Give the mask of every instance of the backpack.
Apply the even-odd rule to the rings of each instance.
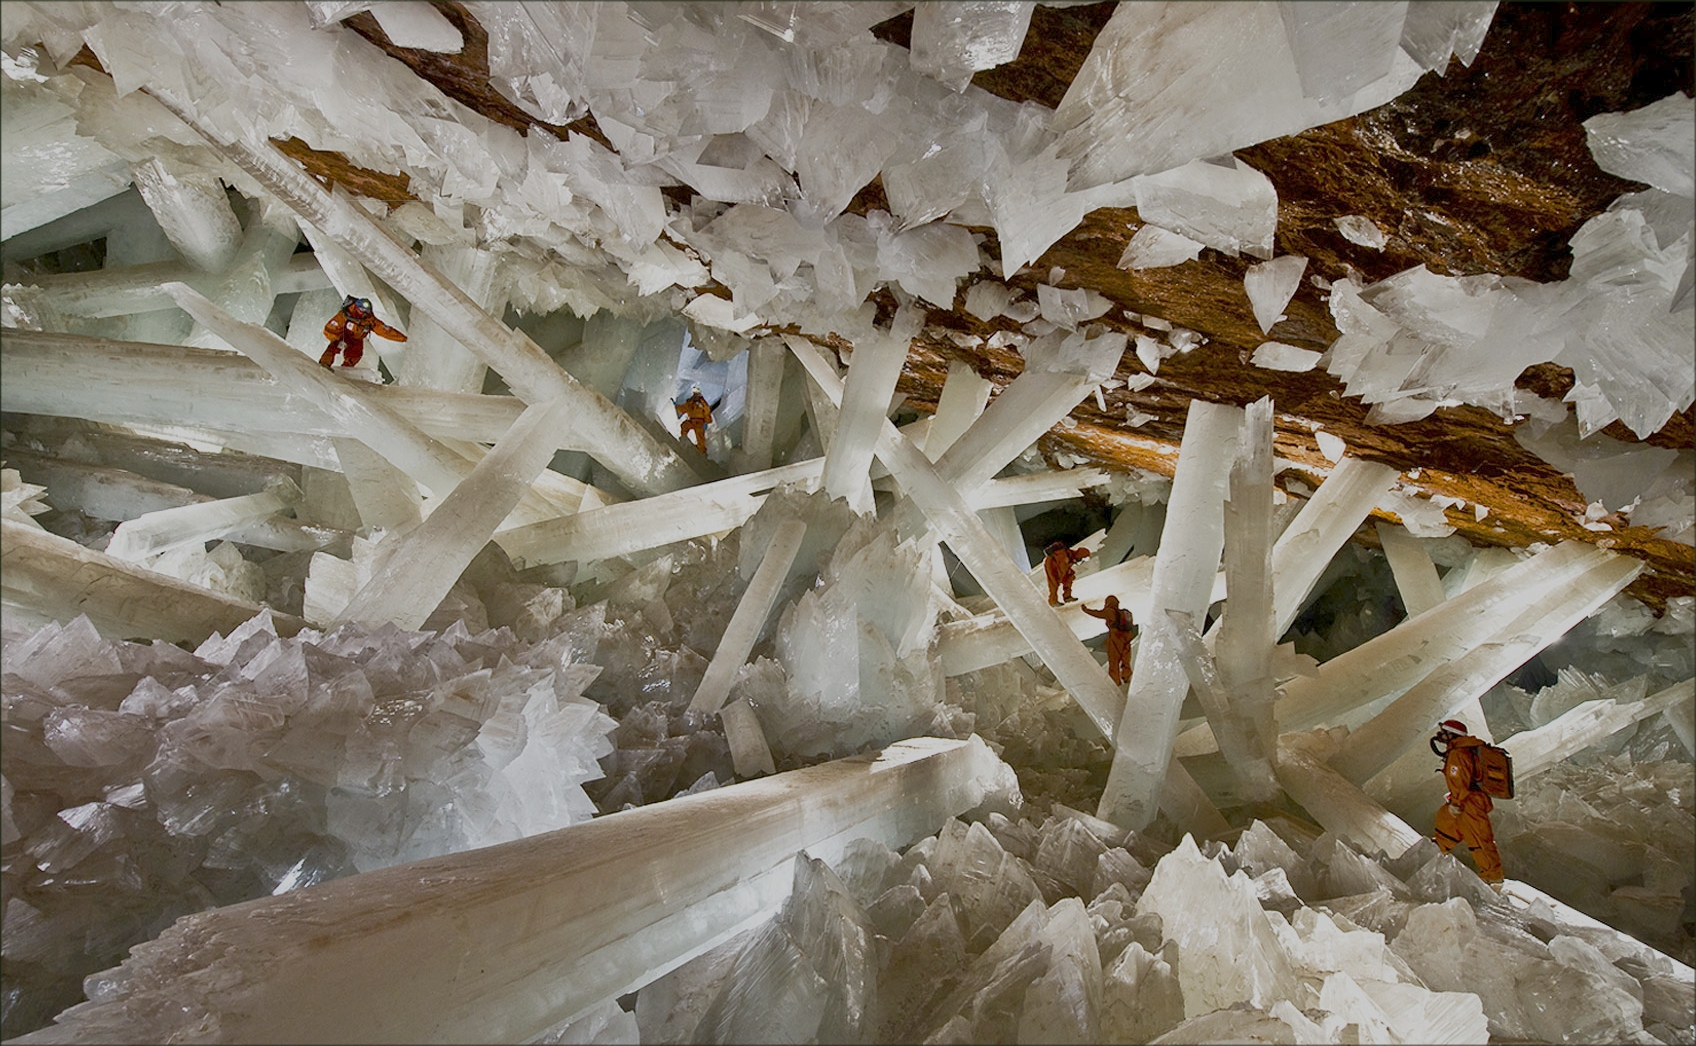
[[[1486,794],[1496,799],[1513,799],[1515,791],[1511,753],[1498,746],[1483,743],[1476,749],[1477,787]]]

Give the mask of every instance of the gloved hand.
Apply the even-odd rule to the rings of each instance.
[[[1459,817],[1462,812],[1461,808],[1451,802],[1447,806],[1447,810],[1452,816]]]

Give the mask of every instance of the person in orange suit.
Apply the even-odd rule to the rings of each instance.
[[[1479,877],[1500,893],[1504,874],[1489,815],[1493,809],[1493,800],[1479,786],[1478,749],[1487,742],[1469,735],[1463,722],[1451,719],[1442,722],[1430,743],[1433,750],[1444,758],[1442,770],[1448,790],[1444,805],[1435,812],[1433,839],[1444,853],[1449,853],[1457,844],[1466,843]]]
[[[1122,686],[1130,679],[1132,642],[1137,632],[1133,617],[1129,611],[1122,609],[1116,596],[1107,595],[1101,610],[1093,610],[1086,604],[1080,605],[1084,613],[1107,621],[1106,648],[1109,674],[1115,684]]]
[[[404,342],[408,339],[405,334],[376,318],[369,299],[348,296],[337,315],[326,324],[323,334],[330,342],[320,359],[321,366],[331,368],[338,353],[342,354],[343,366],[355,367],[363,356],[365,338],[372,334],[394,341]]]
[[[711,407],[697,386],[682,404],[675,404],[674,408],[682,419],[682,435],[692,437],[703,456],[707,453],[705,426],[713,420]]]
[[[1051,606],[1061,605],[1060,593],[1063,588],[1065,603],[1073,600],[1072,587],[1076,577],[1075,563],[1090,557],[1088,549],[1071,549],[1065,542],[1057,540],[1048,545],[1045,550],[1044,566],[1049,590],[1049,602]]]

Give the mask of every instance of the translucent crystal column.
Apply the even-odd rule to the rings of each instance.
[[[131,171],[135,184],[173,247],[194,267],[207,272],[221,272],[232,265],[242,241],[242,230],[224,189],[215,178],[183,174],[169,170],[162,160],[155,158],[132,165]]]
[[[271,274],[283,266],[291,256],[298,241],[291,228],[286,234],[280,227],[281,223],[273,224],[256,218],[251,220],[230,266],[197,283],[205,289],[206,297],[239,322],[262,326],[271,312],[277,295]],[[184,343],[190,346],[216,348],[232,347],[217,332],[203,328],[194,331]]]
[[[1281,730],[1301,730],[1334,720],[1375,699],[1399,695],[1438,668],[1489,640],[1527,608],[1533,607],[1609,557],[1607,553],[1583,542],[1569,541],[1543,551],[1434,609],[1407,619],[1385,633],[1321,665],[1316,676],[1293,678],[1275,708]]]
[[[951,360],[924,445],[924,452],[930,460],[937,461],[983,413],[993,387],[992,383],[981,377],[968,362],[956,359]]]
[[[1274,535],[1272,402],[1264,397],[1245,407],[1238,449],[1229,480],[1230,497],[1225,507],[1223,558],[1229,596],[1216,631],[1214,651],[1223,685],[1232,696],[1228,716],[1241,735],[1239,752],[1227,754],[1235,767],[1253,767],[1250,777],[1266,788],[1273,787],[1269,762],[1275,751],[1276,731],[1273,709],[1275,697],[1272,663],[1275,634],[1272,561]],[[1220,732],[1215,721],[1215,734],[1224,742],[1229,732]]]
[[[1696,699],[1696,680],[1685,680],[1640,701],[1626,703],[1605,699],[1582,702],[1543,726],[1511,735],[1499,742],[1512,756],[1516,785],[1522,788],[1527,780],[1638,722]],[[1435,759],[1427,752],[1418,760],[1404,756],[1365,784],[1365,790],[1389,808],[1413,816],[1430,814],[1442,800],[1444,786],[1440,777],[1431,772]]]
[[[748,350],[746,402],[741,445],[732,457],[737,473],[759,472],[771,467],[787,353],[781,341],[775,338],[761,338],[750,343]]]
[[[745,662],[769,616],[805,535],[806,523],[802,520],[786,520],[773,534],[759,566],[755,571],[721,638],[689,708],[693,712],[710,714],[719,711],[727,696],[737,671]]]
[[[415,481],[361,441],[350,437],[336,437],[333,442],[349,492],[363,527],[390,530],[407,530],[420,521],[422,496]]]
[[[1368,853],[1382,850],[1393,859],[1425,839],[1421,833],[1380,805],[1357,786],[1329,766],[1326,761],[1334,749],[1328,735],[1318,731],[1306,734],[1290,732],[1279,737],[1276,773],[1286,792],[1326,829]]]
[[[834,435],[827,451],[821,486],[833,497],[845,498],[860,513],[870,511],[869,470],[878,436],[913,336],[922,328],[925,314],[920,310],[905,306],[898,311],[889,331],[863,340],[853,350],[844,384]]]
[[[557,432],[564,428],[564,405],[557,402],[529,406],[512,428],[424,520],[387,549],[381,565],[340,614],[337,623],[356,622],[372,630],[389,621],[405,631],[419,629],[443,598],[554,455]]]
[[[523,1042],[604,1001],[628,993],[774,914],[789,894],[795,853],[837,863],[853,840],[870,839],[892,848],[906,846],[974,807],[1012,775],[982,742],[916,738],[875,752],[613,814],[527,839],[392,867],[185,917],[99,979],[112,987],[100,1000],[61,1013],[59,1024],[16,1041],[173,1041],[213,1028],[225,1041],[354,1042]]]
[[[1611,599],[1646,568],[1641,560],[1604,553],[1608,558],[1542,601],[1518,615],[1484,644],[1445,665],[1402,694],[1369,721],[1350,732],[1331,764],[1348,779],[1362,783],[1391,763],[1402,751],[1423,741],[1438,722],[1453,715],[1463,702],[1474,700]]]
[[[1108,334],[1087,341],[1080,335],[1072,335],[1063,345],[1070,349],[1065,355],[1055,349],[1047,357],[1029,351],[1026,370],[1003,390],[976,421],[937,460],[937,472],[967,495],[991,478],[1075,408],[1095,387],[1112,374],[1125,347],[1125,337]]]
[[[408,299],[418,315],[428,316],[500,374],[525,401],[566,399],[576,427],[592,455],[633,490],[658,493],[699,482],[684,461],[604,397],[571,378],[523,333],[512,330],[420,259],[339,190],[326,192],[309,174],[269,144],[258,147],[216,132],[184,105],[155,90],[150,94],[211,143],[213,147],[363,264],[373,274]]]
[[[1408,617],[1422,613],[1445,599],[1442,581],[1424,546],[1403,527],[1385,522],[1379,522],[1375,529],[1391,569]]]
[[[6,450],[7,463],[18,468],[29,480],[47,485],[52,503],[58,509],[76,509],[96,519],[121,522],[168,509],[210,503],[216,499],[187,488],[142,476],[121,468],[67,461],[13,448]],[[232,528],[223,535],[227,540],[282,551],[330,548],[345,554],[351,536],[347,531],[280,516],[273,516]]]
[[[1150,612],[1140,620],[1140,641],[1118,734],[1112,767],[1096,816],[1139,831],[1153,821],[1170,760],[1178,713],[1190,686],[1165,611],[1177,610],[1199,620],[1206,612],[1223,545],[1223,504],[1242,413],[1236,408],[1193,399],[1190,406],[1168,508],[1167,523],[1154,567]]]
[[[191,417],[199,427],[229,431],[267,431],[329,436],[350,434],[345,425],[322,412],[312,399],[282,386],[251,358],[230,352],[9,329],[0,338],[6,378],[0,385],[0,401],[8,411],[126,423],[179,425]],[[512,396],[479,396],[366,384],[349,389],[367,399],[387,406],[433,436],[493,443],[521,413],[524,403]]]
[[[150,571],[31,526],[7,520],[0,522],[0,585],[6,603],[65,623],[84,613],[103,635],[113,638],[142,638],[201,643],[214,631],[227,634],[265,608],[214,593],[203,588]],[[307,623],[291,615],[272,612],[279,635],[292,635]]]
[[[534,565],[557,562],[596,560],[660,546],[734,528],[749,519],[764,501],[763,494],[781,483],[796,483],[806,490],[815,489],[824,464],[822,457],[669,493],[580,512],[552,520],[514,527],[499,533],[495,539],[509,555]]]
[[[358,394],[349,381],[307,359],[268,330],[238,321],[186,286],[178,285],[175,295],[180,305],[196,319],[270,372],[281,385],[312,403],[322,412],[340,422],[341,430],[357,437],[437,495],[446,495],[470,470],[472,464],[426,435],[399,414]]]
[[[1272,798],[1277,787],[1272,774],[1270,752],[1256,729],[1258,724],[1250,720],[1247,706],[1223,681],[1192,617],[1181,611],[1167,610],[1166,615],[1170,619],[1169,640],[1194,691],[1232,771],[1242,784],[1243,795],[1258,802]]]
[[[105,553],[116,558],[138,563],[151,556],[175,549],[224,537],[238,529],[256,524],[297,503],[302,496],[300,490],[286,480],[279,480],[268,491],[233,498],[214,500],[146,513],[120,524],[113,534]]]
[[[1275,543],[1273,555],[1274,636],[1282,637],[1301,610],[1315,582],[1337,552],[1395,482],[1399,474],[1395,468],[1349,456],[1338,463]]]
[[[137,265],[105,268],[86,272],[30,277],[31,294],[64,316],[103,317],[131,315],[174,308],[176,304],[164,288],[167,283],[180,282],[196,285],[205,275],[182,262],[168,261]],[[331,282],[312,253],[293,254],[272,276],[274,291],[281,295],[331,288]]]
[[[1106,737],[1112,735],[1121,703],[1119,692],[1095,658],[1052,611],[1044,597],[1009,560],[956,487],[941,478],[933,464],[885,418],[876,452],[929,522],[1001,610]],[[841,385],[818,350],[802,339],[790,338],[785,341],[821,389],[832,398],[841,396]]]
[[[461,344],[424,310],[415,310],[405,347],[405,356],[395,377],[399,384],[479,394],[483,389],[487,366],[478,356]],[[470,246],[426,245],[420,255],[420,260],[459,287],[478,305],[497,314],[505,310],[494,300],[493,279],[496,266],[494,253]]]

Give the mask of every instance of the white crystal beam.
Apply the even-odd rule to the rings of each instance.
[[[718,712],[727,697],[736,672],[745,662],[768,618],[801,545],[806,529],[805,520],[786,520],[774,532],[759,566],[755,571],[725,630],[689,707],[689,711],[708,714]]]
[[[264,609],[134,565],[28,525],[0,520],[0,585],[6,605],[20,607],[66,623],[84,613],[103,635],[114,638],[141,638],[200,643],[215,631],[227,634]],[[272,611],[278,634],[288,636],[307,625],[302,619]]]
[[[1425,837],[1325,763],[1332,749],[1329,738],[1319,732],[1311,734],[1287,733],[1279,738],[1276,772],[1286,792],[1323,827],[1368,853],[1381,850],[1394,859],[1422,841]]]
[[[96,519],[124,522],[151,512],[211,502],[216,499],[184,487],[139,475],[124,469],[56,459],[9,447],[6,460],[30,478],[47,486],[55,508],[75,508]],[[345,556],[351,537],[350,532],[281,516],[234,528],[225,535],[231,541],[282,551],[329,549]]]
[[[270,144],[257,148],[217,133],[185,106],[156,91],[150,94],[207,140],[214,148],[411,302],[417,314],[427,316],[501,375],[517,395],[529,402],[565,399],[588,451],[633,490],[658,493],[694,484],[699,479],[681,458],[604,397],[580,384],[550,359],[529,337],[508,327],[420,259],[339,190],[327,192],[310,175]]]
[[[336,622],[356,622],[373,631],[387,621],[404,630],[418,630],[552,458],[557,447],[553,434],[564,427],[564,403],[533,403],[499,442],[417,527],[406,533],[388,552],[368,582],[357,591]]]
[[[1275,615],[1274,636],[1282,637],[1300,611],[1319,576],[1345,542],[1394,483],[1400,473],[1392,467],[1349,456],[1337,464],[1273,546],[1273,584]]]
[[[302,493],[293,484],[283,479],[271,489],[259,493],[224,499],[212,500],[149,512],[120,524],[115,530],[105,551],[109,556],[138,563],[153,555],[227,536],[236,530],[252,526],[298,503]]]
[[[405,356],[395,376],[399,384],[474,394],[483,390],[487,368],[485,362],[458,341],[424,310],[415,310],[405,346]],[[497,259],[493,253],[473,247],[427,245],[421,253],[421,260],[461,289],[484,309],[498,308],[493,282]]]
[[[1096,815],[1126,828],[1144,829],[1156,816],[1177,730],[1178,712],[1190,687],[1165,612],[1176,609],[1198,620],[1205,614],[1223,548],[1223,504],[1242,415],[1237,408],[1192,399],[1168,507],[1167,522],[1155,562],[1150,613],[1141,619],[1142,630],[1111,769]]]
[[[969,503],[979,510],[1003,507],[1014,507],[1075,498],[1084,490],[1108,482],[1112,476],[1104,470],[1086,467],[1063,470],[1056,470],[992,479],[967,496]]]
[[[1214,636],[1214,653],[1224,685],[1232,694],[1232,714],[1241,718],[1249,750],[1268,761],[1275,751],[1276,731],[1273,707],[1275,696],[1271,659],[1276,640],[1272,572],[1274,534],[1272,401],[1267,397],[1246,406],[1238,451],[1229,480],[1230,497],[1225,507],[1223,559],[1229,597]]]
[[[531,838],[374,871],[183,918],[150,943],[137,946],[110,980],[126,987],[103,1002],[78,1005],[60,1015],[60,1023],[16,1041],[173,1041],[213,1026],[225,1041],[356,1042],[524,1042],[604,1001],[631,991],[774,914],[788,896],[797,851],[834,864],[853,840],[870,839],[892,848],[904,847],[979,804],[1010,772],[982,742],[917,738],[866,754],[601,817]]]
[[[834,498],[844,498],[862,515],[872,510],[869,473],[875,445],[913,336],[923,324],[924,313],[908,307],[899,310],[889,331],[861,340],[852,353],[841,399],[835,431],[826,454],[821,486]]]
[[[1376,532],[1390,566],[1407,614],[1411,618],[1444,601],[1443,585],[1435,566],[1422,544],[1401,526],[1380,521],[1376,526]]]
[[[242,230],[224,189],[216,179],[182,176],[169,170],[159,158],[131,165],[135,185],[173,246],[194,267],[207,272],[221,272],[233,263],[242,238]]]
[[[1475,699],[1564,634],[1627,586],[1646,566],[1641,560],[1605,553],[1609,557],[1545,601],[1525,610],[1488,642],[1438,669],[1347,736],[1331,764],[1348,779],[1362,783],[1385,768],[1403,751],[1426,738],[1437,723],[1455,713],[1465,701]]]
[[[733,457],[738,473],[748,473],[762,471],[771,467],[786,358],[786,353],[782,342],[774,337],[754,340],[748,348],[746,403],[741,446]]]
[[[1512,735],[1499,742],[1512,756],[1515,782],[1520,788],[1531,778],[1638,722],[1696,699],[1696,680],[1686,679],[1640,701],[1624,703],[1607,698],[1583,702],[1540,727]],[[1417,766],[1402,766],[1402,759],[1368,782],[1365,791],[1382,800],[1385,806],[1412,815],[1430,813],[1442,800],[1444,786],[1440,777],[1430,772],[1434,758],[1427,757]]]
[[[938,655],[946,675],[956,675],[989,667],[1033,652],[1029,643],[1000,611],[996,611],[940,626],[938,633]],[[1103,634],[1106,626],[1101,620],[1082,613],[1079,603],[1098,602],[1109,593],[1118,596],[1122,605],[1140,621],[1151,612],[1151,586],[1154,563],[1153,557],[1139,557],[1105,570],[1079,576],[1073,590],[1079,601],[1053,609],[1080,640]],[[1209,596],[1209,604],[1225,597],[1225,574],[1216,573]]]
[[[820,457],[794,464],[625,503],[600,507],[570,516],[511,528],[496,535],[496,540],[510,556],[523,559],[528,565],[601,559],[732,529],[749,519],[763,501],[763,493],[782,483],[794,483],[808,490],[816,488],[825,461]]]
[[[1375,710],[1375,704],[1395,698],[1439,668],[1501,633],[1519,614],[1550,596],[1608,558],[1609,553],[1581,541],[1567,541],[1521,562],[1469,590],[1320,665],[1315,676],[1298,676],[1283,684],[1284,693],[1274,707],[1280,731],[1299,731],[1344,720],[1356,724]],[[1181,745],[1186,756],[1218,750],[1204,724],[1185,733]]]
[[[1168,609],[1165,614],[1171,619],[1170,638],[1173,648],[1218,740],[1220,748],[1242,785],[1243,795],[1256,801],[1271,799],[1277,788],[1271,768],[1271,756],[1264,739],[1246,714],[1247,710],[1223,682],[1212,658],[1206,650],[1193,618],[1182,611]]]
[[[289,432],[321,436],[355,435],[304,396],[287,390],[252,359],[228,352],[5,328],[0,334],[6,379],[0,386],[0,398],[4,411],[85,418],[126,424],[180,425],[186,417],[205,427],[233,431]],[[432,436],[494,443],[523,411],[524,402],[512,396],[475,396],[401,387],[368,385],[357,391],[411,420]]]
[[[421,504],[423,497],[416,482],[360,440],[349,437],[337,437],[332,440],[341,471],[363,527],[402,531],[421,521]]]
[[[993,384],[980,376],[968,362],[957,359],[951,361],[923,448],[927,457],[936,462],[985,411]]]
[[[134,315],[176,307],[165,286],[173,281],[197,285],[206,275],[181,262],[170,261],[27,278],[29,299],[42,302],[61,315],[95,318]],[[273,288],[278,296],[330,288],[332,283],[311,252],[295,253],[273,276]]]
[[[284,387],[314,403],[320,411],[338,421],[342,431],[357,437],[438,496],[444,496],[470,471],[473,464],[424,433],[391,409],[360,394],[355,384],[314,363],[267,330],[238,321],[186,286],[178,285],[174,295],[182,307],[204,325],[266,369]]]
[[[1102,732],[1111,738],[1122,702],[1118,690],[1100,664],[1047,605],[1043,597],[1001,549],[959,490],[939,476],[937,468],[885,417],[876,452],[910,498],[967,569]],[[821,390],[832,399],[841,397],[841,383],[817,349],[803,339],[786,337],[786,341]]]

